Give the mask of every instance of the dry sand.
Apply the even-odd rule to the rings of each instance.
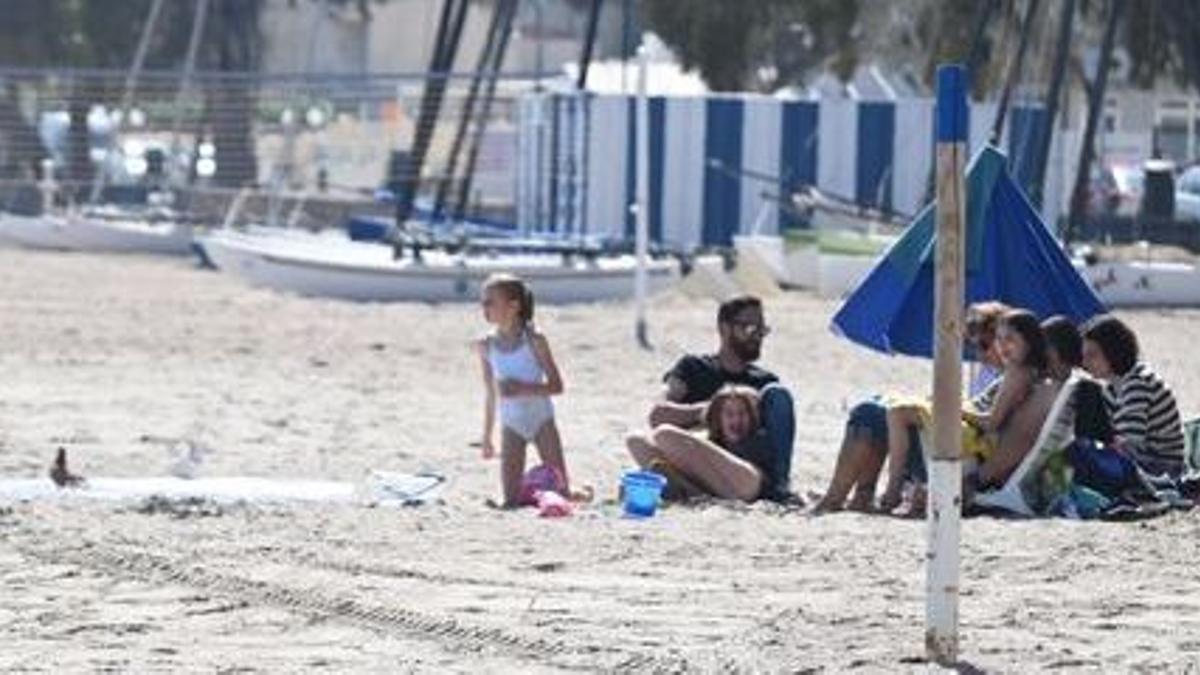
[[[336,506],[155,509],[80,502],[0,506],[0,671],[552,671],[564,669],[654,671],[889,671],[923,668],[923,523],[847,514],[815,518],[769,506],[671,507],[647,522],[624,520],[611,497],[626,459],[621,444],[657,393],[659,375],[682,351],[712,348],[714,302],[672,291],[655,299],[651,310],[652,352],[634,347],[629,304],[539,309],[568,385],[557,415],[575,480],[596,486],[599,501],[567,520],[543,522],[530,512],[497,512],[482,505],[498,489],[497,466],[478,457],[481,396],[477,363],[466,346],[483,328],[475,306],[369,305],[302,299],[243,287],[235,280],[176,261],[0,250],[0,477],[41,476],[58,444],[85,475],[160,476],[168,464],[167,447],[182,439],[213,449],[202,473],[358,480],[369,467],[409,471],[436,467],[453,477],[442,504],[399,510]],[[965,523],[961,646],[965,664],[991,671],[1196,669],[1200,663],[1200,582],[1196,570],[1200,520],[1178,513],[1134,524],[974,519]],[[820,489],[828,477],[848,404],[875,390],[923,391],[930,373],[927,362],[876,356],[833,337],[826,328],[834,304],[801,293],[769,299],[770,337],[763,357],[796,391],[799,433],[794,481],[801,490]],[[1152,358],[1192,414],[1200,409],[1200,312],[1126,312]]]

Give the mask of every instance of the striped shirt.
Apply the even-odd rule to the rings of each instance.
[[[1175,397],[1164,381],[1144,363],[1139,362],[1125,374],[1112,381],[1105,389],[1105,403],[1109,413],[1114,436],[1120,439],[1132,452],[1132,459],[1155,474],[1176,465],[1182,470],[1184,443],[1180,416]]]

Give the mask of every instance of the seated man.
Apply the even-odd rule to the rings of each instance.
[[[665,389],[663,401],[654,406],[648,418],[652,429],[666,424],[684,428],[700,427],[707,402],[726,384],[746,385],[759,392],[762,429],[768,441],[772,458],[764,472],[764,487],[760,497],[774,501],[787,501],[796,498],[790,493],[789,483],[795,431],[795,420],[792,396],[773,373],[754,364],[760,356],[762,341],[771,332],[764,321],[761,299],[751,296],[739,296],[720,304],[717,316],[719,343],[716,353],[705,355],[685,354],[664,377]]]

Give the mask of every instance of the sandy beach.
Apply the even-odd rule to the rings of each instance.
[[[76,470],[90,476],[163,476],[179,442],[209,449],[200,475],[359,480],[370,469],[439,471],[451,477],[442,502],[400,510],[345,506],[115,504],[77,500],[0,505],[0,670],[7,672],[549,672],[561,670],[655,672],[878,672],[923,668],[923,523],[845,513],[817,518],[771,505],[670,507],[649,521],[624,520],[614,494],[626,457],[621,438],[639,428],[665,369],[686,350],[713,350],[715,301],[674,290],[655,297],[650,308],[652,351],[635,346],[629,303],[538,309],[567,385],[556,409],[574,482],[594,485],[598,499],[566,520],[544,521],[530,511],[498,512],[483,505],[499,488],[497,464],[479,457],[482,395],[478,363],[468,346],[485,328],[476,306],[369,305],[307,299],[247,288],[231,277],[195,269],[190,261],[0,250],[0,478],[43,477],[56,446],[66,446]],[[988,671],[1194,671],[1200,668],[1200,579],[1195,570],[1200,521],[1194,511],[1138,523],[970,519],[964,525],[961,619],[963,665]],[[849,405],[875,391],[924,392],[931,372],[928,362],[875,355],[830,334],[827,323],[837,304],[800,292],[768,297],[764,364],[777,371],[796,393],[799,432],[793,483],[801,492],[825,488]],[[1185,417],[1200,413],[1200,311],[1121,312],[1138,331],[1147,357],[1176,389]]]

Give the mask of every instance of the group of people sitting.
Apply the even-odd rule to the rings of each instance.
[[[1104,492],[1120,491],[1126,481],[1113,473],[1175,481],[1185,472],[1185,445],[1180,413],[1171,389],[1142,358],[1137,337],[1125,323],[1110,315],[1096,316],[1080,328],[1064,317],[1038,318],[1030,312],[990,301],[968,307],[965,351],[977,364],[961,419],[965,501],[970,505],[972,494],[1003,487],[1034,447],[1064,386],[1070,386],[1070,410],[1074,426],[1068,456],[1077,479]],[[794,504],[804,502],[791,490],[790,479],[796,427],[793,397],[776,375],[757,364],[764,339],[770,334],[760,299],[744,295],[721,303],[717,315],[718,348],[714,354],[684,355],[664,376],[664,397],[649,411],[649,431],[628,436],[627,447],[637,464],[667,477],[667,499],[706,495],[749,502],[761,499]],[[533,444],[553,478],[551,491],[586,500],[588,491],[572,491],[550,397],[562,394],[563,382],[546,337],[533,325],[534,297],[528,285],[516,276],[498,275],[485,282],[482,297],[484,317],[494,328],[476,344],[482,368],[485,397],[481,451],[485,459],[499,454],[504,508],[526,504],[525,449]],[[830,484],[813,508],[818,513],[842,510],[918,514],[924,510],[925,456],[920,437],[933,421],[927,400],[877,394],[851,408]],[[493,443],[495,427],[500,426],[500,453]],[[880,495],[876,488],[886,466],[886,481]]]
[[[1123,321],[1110,315],[1097,316],[1081,327],[1061,316],[1040,321],[1033,313],[991,301],[969,307],[967,317],[967,352],[977,361],[967,403],[961,414],[966,496],[1003,486],[1034,446],[1063,385],[1071,380],[1075,446],[1070,454],[1084,476],[1105,458],[1117,458],[1143,475],[1177,480],[1185,471],[1183,428],[1177,403],[1171,389],[1142,358],[1136,335]],[[744,295],[721,304],[716,318],[720,344],[714,355],[685,355],[664,375],[664,397],[649,413],[650,432],[631,435],[626,444],[636,463],[668,477],[668,498],[685,498],[703,494],[738,500],[803,501],[790,490],[789,480],[795,432],[793,398],[775,375],[756,364],[768,332],[760,299]],[[851,408],[830,485],[812,510],[819,513],[848,509],[914,515],[923,513],[926,469],[920,437],[933,421],[928,401],[879,394]],[[878,497],[877,486],[886,466],[886,481]]]

